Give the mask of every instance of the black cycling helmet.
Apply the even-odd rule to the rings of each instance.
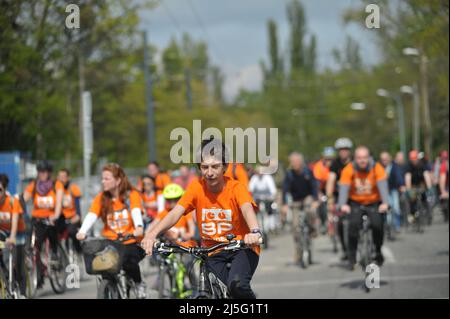
[[[37,165],[37,171],[40,172],[52,172],[53,168],[51,164],[47,161],[44,160],[44,161],[39,162]]]

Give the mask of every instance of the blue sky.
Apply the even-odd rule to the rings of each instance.
[[[206,41],[208,45],[211,62],[220,67],[226,78],[224,86],[224,94],[228,101],[234,98],[241,88],[256,90],[260,88],[262,77],[259,65],[260,60],[268,61],[268,53],[267,20],[271,18],[277,22],[280,45],[283,52],[287,52],[289,31],[286,16],[286,5],[290,0],[160,0],[158,7],[150,11],[146,11],[141,14],[142,28],[148,30],[150,42],[162,50],[174,35],[180,40],[182,32],[188,32],[193,38]],[[376,30],[365,30],[355,25],[344,26],[342,19],[342,13],[347,8],[361,6],[361,0],[303,0],[307,18],[308,34],[316,34],[317,40],[318,62],[319,68],[330,67],[335,67],[331,52],[334,47],[341,48],[348,33],[360,43],[363,60],[365,64],[373,64],[379,60],[379,53],[374,43],[374,39],[370,33]],[[155,59],[159,61],[161,56],[157,55]]]

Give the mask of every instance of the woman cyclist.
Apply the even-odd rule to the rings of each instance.
[[[122,168],[118,164],[112,163],[104,166],[102,172],[102,183],[103,191],[98,194],[94,199],[87,215],[77,235],[77,239],[81,241],[86,239],[86,235],[99,217],[101,218],[104,224],[104,228],[102,234],[105,238],[112,240],[117,240],[128,235],[134,236],[134,238],[124,241],[125,249],[123,263],[123,268],[128,276],[136,283],[138,290],[138,298],[142,299],[146,298],[146,287],[142,280],[139,263],[145,256],[144,251],[137,245],[143,234],[142,207],[140,193],[133,188]]]
[[[229,161],[226,154],[225,146],[221,141],[214,139],[203,141],[197,159],[202,177],[190,185],[175,207],[151,231],[147,232],[142,244],[148,255],[152,254],[153,245],[159,234],[171,228],[184,215],[195,210],[197,224],[202,240],[202,246],[210,247],[220,242],[225,242],[227,234],[235,234],[237,240],[244,240],[246,244],[253,248],[235,251],[228,251],[222,250],[208,257],[207,266],[219,279],[227,285],[232,298],[251,299],[257,298],[250,286],[250,282],[258,264],[260,248],[256,246],[262,236],[258,224],[255,212],[256,206],[246,187],[239,182],[224,176]]]
[[[18,198],[12,196],[7,193],[7,188],[10,180],[6,174],[0,174],[0,233],[7,236],[6,241],[7,245],[11,253],[14,247],[15,249],[15,267],[16,279],[19,284],[21,297],[25,296],[26,292],[26,280],[24,264],[25,225],[22,217],[23,211]],[[0,249],[0,264],[2,261],[2,255]]]
[[[46,239],[49,238],[51,249],[51,258],[56,259],[58,247],[57,229],[54,223],[60,218],[62,211],[62,202],[64,191],[64,187],[62,183],[58,181],[54,182],[51,178],[52,166],[48,161],[43,161],[37,164],[38,175],[36,180],[31,182],[26,188],[23,196],[25,203],[32,199],[33,206],[32,214],[32,224],[36,235],[35,246],[38,251],[41,251],[42,246]],[[44,271],[41,259],[37,257],[37,265],[39,277],[37,288],[42,287],[44,277],[43,276]]]

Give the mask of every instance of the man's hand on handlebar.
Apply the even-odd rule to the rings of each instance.
[[[249,233],[245,235],[244,240],[245,244],[248,245],[258,245],[259,243],[260,238],[262,237],[261,234],[257,233]]]
[[[386,213],[388,211],[389,207],[389,205],[385,203],[384,203],[382,204],[378,207],[379,214],[380,213]]]
[[[151,256],[153,252],[154,243],[156,242],[156,238],[151,235],[148,233],[147,233],[141,243],[141,246],[145,251],[147,255]]]
[[[340,210],[342,210],[340,211],[346,214],[350,214],[351,210],[351,207],[348,205],[346,204],[342,206]]]

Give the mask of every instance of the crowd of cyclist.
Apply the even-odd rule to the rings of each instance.
[[[56,180],[52,180],[53,166],[45,160],[37,164],[37,177],[26,186],[23,194],[11,196],[8,192],[8,176],[0,173],[0,237],[10,249],[15,249],[15,267],[21,295],[26,296],[24,256],[30,228],[25,217],[31,215],[31,228],[36,237],[34,248],[40,251],[47,238],[50,244],[51,260],[58,258],[58,240],[65,231],[72,240],[78,253],[82,250],[80,242],[84,242],[99,217],[105,226],[101,235],[114,241],[120,236],[131,235],[124,243],[126,249],[122,267],[138,286],[138,298],[145,298],[147,289],[138,266],[146,254],[151,256],[154,243],[161,235],[166,240],[192,247],[200,245],[209,246],[225,240],[226,235],[232,233],[245,242],[251,249],[236,251],[221,251],[208,258],[208,266],[228,287],[233,298],[256,298],[249,284],[258,264],[260,251],[259,238],[275,232],[290,222],[295,245],[294,262],[304,268],[300,213],[304,211],[312,239],[321,235],[337,234],[341,246],[342,258],[352,271],[357,263],[357,247],[363,207],[371,208],[369,215],[375,249],[374,261],[381,266],[384,261],[382,249],[386,224],[390,224],[392,233],[399,233],[403,225],[417,223],[415,213],[419,200],[428,209],[440,201],[444,218],[448,223],[448,152],[443,150],[433,164],[420,152],[412,149],[405,160],[405,154],[398,152],[394,158],[386,151],[377,156],[364,146],[355,147],[349,138],[339,138],[333,147],[325,147],[320,160],[308,164],[301,153],[294,152],[289,155],[289,166],[277,188],[274,176],[263,174],[260,167],[250,168],[238,163],[231,163],[225,158],[226,150],[222,142],[216,145],[221,151],[219,155],[213,151],[201,153],[197,171],[187,166],[182,166],[172,174],[161,172],[157,162],[148,163],[147,174],[140,176],[136,185],[132,185],[121,166],[112,162],[103,167],[101,178],[102,191],[96,195],[82,221],[80,201],[82,196],[79,187],[71,181],[69,169],[59,169]],[[44,280],[42,261],[38,257],[38,287],[42,287]],[[262,210],[265,227],[261,229],[261,218],[257,218],[257,210]],[[202,144],[202,152],[208,143],[218,143],[213,139]],[[27,203],[31,204],[31,214],[26,214]],[[6,267],[1,258],[0,267]]]

